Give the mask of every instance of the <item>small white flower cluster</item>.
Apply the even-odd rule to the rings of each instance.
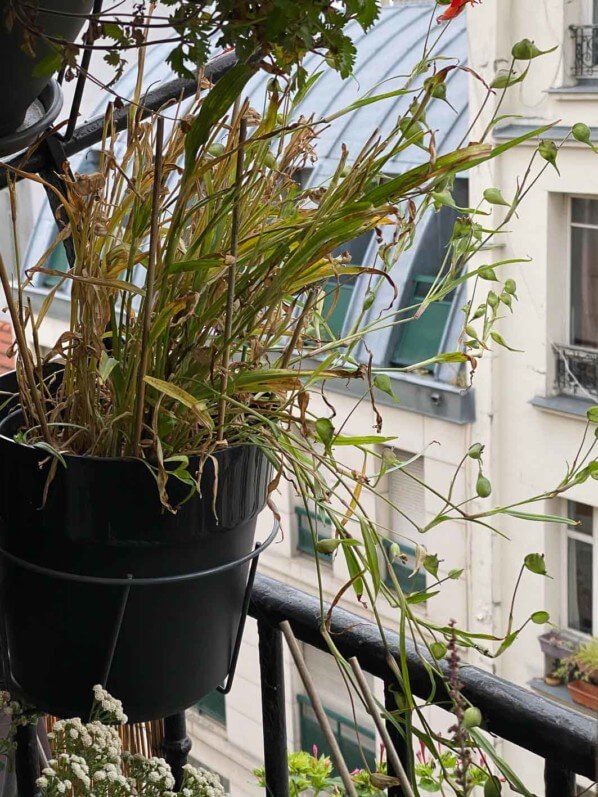
[[[161,795],[166,791],[170,791],[174,788],[175,782],[170,767],[164,759],[158,757],[146,758],[140,754],[132,755],[123,754],[123,760],[127,767],[129,777],[136,783],[136,791],[145,795]]]
[[[100,684],[96,684],[93,689],[95,705],[92,714],[94,718],[106,723],[119,724],[127,724],[128,716],[124,713],[121,701],[111,696]]]
[[[104,722],[126,721],[120,701],[113,699],[100,685],[94,689],[97,719],[85,724],[78,718],[56,721],[49,736],[55,756],[42,771],[37,783],[41,797],[227,797],[218,777],[205,770],[185,765],[182,790],[174,793],[175,780],[165,759],[156,757],[146,758],[142,755],[123,752],[118,730]],[[10,701],[0,693],[0,714],[5,706],[10,706]]]
[[[184,775],[181,793],[182,797],[226,797],[226,794],[218,776],[202,768],[196,768],[187,764],[184,768]]]
[[[96,721],[84,724],[79,717],[67,720],[60,720],[54,723],[53,730],[47,735],[53,744],[53,748],[56,753],[63,752],[83,756],[86,760],[92,773],[106,764],[118,764],[120,760],[121,748],[121,740],[116,729]]]
[[[43,794],[51,796],[56,795],[66,795],[72,790],[78,793],[89,793],[91,782],[88,765],[85,759],[81,756],[61,752],[56,758],[50,760],[37,781],[38,787]]]

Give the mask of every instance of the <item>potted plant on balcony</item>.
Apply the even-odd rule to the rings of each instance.
[[[598,638],[592,638],[591,640],[579,646],[578,650],[571,656],[564,660],[559,670],[567,680],[568,691],[574,702],[598,712]]]
[[[39,263],[27,263],[14,299],[8,274],[0,259],[0,270],[17,339],[17,371],[0,384],[8,399],[0,427],[0,515],[6,643],[13,681],[39,707],[63,716],[85,713],[91,685],[100,682],[121,698],[131,720],[170,714],[196,701],[226,676],[242,602],[256,516],[282,477],[292,482],[303,499],[327,513],[336,537],[325,542],[346,558],[350,587],[373,606],[380,593],[399,609],[437,661],[459,642],[470,647],[486,637],[425,625],[410,608],[428,597],[425,591],[406,598],[391,568],[397,592],[391,593],[381,577],[379,557],[390,563],[383,533],[369,520],[360,496],[379,482],[365,470],[347,470],[337,448],[349,445],[380,462],[377,446],[393,439],[382,436],[375,391],[392,392],[389,377],[359,363],[353,355],[369,330],[398,322],[392,308],[363,329],[360,324],[396,258],[411,243],[419,222],[431,207],[454,206],[451,189],[454,176],[518,144],[517,139],[494,146],[480,141],[440,155],[425,117],[431,103],[444,101],[453,64],[434,70],[428,51],[413,72],[423,83],[361,100],[338,115],[399,93],[414,93],[413,101],[388,132],[351,155],[344,146],[329,181],[316,189],[301,189],[295,175],[313,156],[315,138],[332,120],[291,119],[292,103],[313,84],[282,80],[280,62],[268,63],[272,78],[261,115],[244,100],[244,88],[260,66],[250,59],[239,62],[214,88],[202,81],[191,109],[168,108],[169,130],[162,115],[145,121],[132,110],[122,153],[116,149],[112,107],[107,112],[98,173],[67,178],[64,192],[50,185],[60,202],[63,231]],[[361,380],[371,403],[377,433],[350,437],[310,405],[309,391],[334,379]],[[465,266],[487,243],[487,221],[480,225],[472,208],[455,225],[446,263],[425,302],[447,296],[468,278],[500,280],[491,268]],[[72,283],[70,325],[47,355],[41,353],[37,334],[57,285],[36,315],[28,308],[26,284],[38,272]],[[323,299],[345,275],[371,277],[371,286],[354,329],[337,338],[328,327]],[[484,324],[478,333],[470,324],[460,350],[430,360],[475,365],[490,344],[503,345],[493,327],[500,314],[500,301],[493,290],[477,309],[465,306],[466,319]],[[367,230],[378,235],[379,266],[358,266],[337,250]],[[55,272],[48,263],[53,248],[70,236],[77,257],[69,272]],[[413,146],[418,164],[389,179],[383,172],[389,158]],[[486,499],[492,490],[482,471],[482,446],[474,444],[467,455],[478,467],[477,496]],[[438,577],[438,558],[419,547],[417,566]],[[552,494],[588,477],[578,466]],[[524,567],[543,575],[543,558],[534,553]],[[221,568],[202,584],[191,579],[204,569]],[[474,524],[501,513],[501,508],[469,517]],[[510,306],[514,281],[507,281],[501,303]],[[402,464],[385,457],[380,464],[381,474]],[[512,212],[527,189],[527,174],[513,200]],[[509,646],[518,633],[510,625],[500,650]],[[489,205],[505,202],[495,188],[486,197]],[[432,524],[449,519],[450,488],[447,507]],[[409,673],[394,672],[403,684]]]

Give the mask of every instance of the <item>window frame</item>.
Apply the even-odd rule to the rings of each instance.
[[[593,506],[592,534],[590,539],[587,535],[570,526],[565,526],[561,535],[560,545],[561,555],[561,627],[574,635],[587,640],[593,636],[598,636],[598,507]],[[568,544],[569,539],[575,539],[592,545],[592,585],[593,603],[592,607],[593,623],[592,633],[589,634],[569,626],[569,612],[568,589],[569,567]],[[568,507],[567,501],[563,501],[563,515],[567,517]]]
[[[573,200],[586,200],[595,201],[598,205],[598,195],[569,194],[568,197],[567,220],[568,226],[567,235],[568,257],[568,277],[566,281],[566,324],[568,345],[574,348],[581,349],[585,351],[597,352],[598,348],[583,346],[573,342],[572,288],[573,266],[573,231],[574,227],[580,229],[589,229],[598,231],[598,225],[586,224],[579,222],[573,222]]]

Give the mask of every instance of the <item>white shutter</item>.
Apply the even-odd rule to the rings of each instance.
[[[423,481],[424,477],[424,458],[420,457],[402,470],[396,470],[388,474],[388,490],[390,502],[399,509],[418,526],[422,527],[425,523],[425,487],[410,477],[406,471]],[[390,507],[390,530],[394,534],[412,538],[417,534],[415,527],[402,514]],[[394,452],[400,461],[406,461],[414,457],[413,453],[395,449]]]

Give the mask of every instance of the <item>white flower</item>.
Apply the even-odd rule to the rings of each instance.
[[[44,776],[40,776],[36,781],[37,786],[41,789],[42,788],[46,788],[48,785],[48,778]]]

